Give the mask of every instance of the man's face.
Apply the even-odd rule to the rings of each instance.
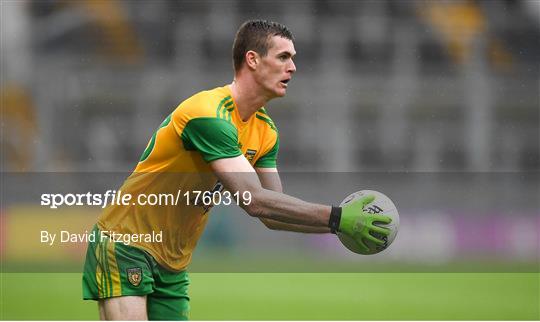
[[[270,46],[267,53],[264,57],[259,57],[260,61],[255,72],[255,78],[257,82],[268,94],[269,98],[279,97],[283,97],[286,93],[287,86],[292,77],[292,74],[296,71],[296,67],[293,61],[293,59],[296,53],[292,41],[279,36],[273,36],[269,41]]]

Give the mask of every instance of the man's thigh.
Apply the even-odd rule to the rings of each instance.
[[[98,301],[100,320],[148,320],[146,301],[147,301],[146,296],[123,296],[104,299]]]
[[[120,297],[121,296],[144,296],[153,292],[153,281],[151,264],[151,260],[147,254],[143,251],[134,247],[128,246],[105,239],[102,241],[89,242],[85,263],[83,275],[83,298],[89,300],[97,300]]]
[[[154,285],[154,292],[147,295],[147,306],[148,318],[151,320],[189,320],[190,306],[188,292],[189,279],[186,271],[180,272],[170,272],[156,264],[153,269]]]
[[[189,280],[186,272],[171,272],[162,267],[148,254],[140,249],[106,240],[89,243],[85,263],[83,277],[83,299],[99,300],[100,319],[125,319],[121,314],[131,309],[136,310],[136,316],[128,319],[138,319],[144,311],[144,317],[153,320],[186,320],[189,316],[189,298],[187,294]],[[144,306],[140,304],[140,298],[145,299]]]

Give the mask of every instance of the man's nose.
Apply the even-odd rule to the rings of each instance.
[[[292,61],[291,61],[288,67],[288,68],[287,72],[294,73],[296,72],[296,66],[294,62]]]

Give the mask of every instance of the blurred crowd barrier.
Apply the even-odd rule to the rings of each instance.
[[[538,171],[540,163],[539,142],[539,10],[537,1],[243,1],[96,1],[92,0],[54,1],[2,1],[2,159],[5,169],[12,171],[127,171],[133,168],[154,130],[178,103],[198,91],[223,85],[232,81],[231,46],[236,29],[246,19],[261,18],[278,21],[287,25],[295,35],[297,73],[291,83],[286,97],[269,103],[269,112],[280,130],[281,140],[280,169],[288,171],[354,171],[377,170],[406,171]]]

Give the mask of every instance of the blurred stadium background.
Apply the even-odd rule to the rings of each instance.
[[[94,224],[99,208],[50,210],[39,207],[39,193],[116,189],[135,164],[156,127],[177,104],[197,91],[227,84],[232,80],[231,46],[236,29],[246,19],[261,18],[285,23],[295,35],[297,72],[285,98],[269,102],[269,112],[281,132],[279,167],[288,193],[314,201],[337,203],[351,191],[369,188],[385,192],[398,204],[403,224],[395,244],[385,253],[365,259],[349,254],[330,236],[311,236],[269,231],[234,207],[217,207],[194,260],[194,272],[345,272],[402,271],[427,273],[422,283],[410,275],[389,275],[385,289],[395,291],[393,314],[382,314],[374,303],[345,302],[346,306],[360,305],[369,319],[539,319],[540,143],[540,1],[178,1],[1,1],[1,35],[2,189],[0,253],[2,257],[2,318],[96,319],[94,308],[84,310],[79,302],[79,280],[75,273],[52,277],[41,272],[78,272],[85,251],[85,244],[49,248],[39,243],[40,229],[84,231]],[[193,283],[193,297],[208,305],[195,319],[239,318],[318,319],[309,309],[318,306],[312,279],[297,287],[304,290],[305,309],[266,312],[261,302],[239,313],[233,304],[222,302],[218,313],[209,314],[221,293],[214,293],[211,274],[198,274]],[[66,302],[44,302],[42,309],[31,310],[19,304],[35,295],[36,301],[64,291]],[[280,285],[276,277],[267,279],[265,300],[279,306]],[[437,284],[428,277],[430,271],[479,273],[458,281],[442,273]],[[323,318],[363,319],[352,311],[341,309],[342,315],[318,315]],[[326,281],[323,274],[317,280],[330,295],[340,297]],[[421,309],[430,298],[441,300],[431,312]],[[17,285],[43,285],[31,294],[21,291]],[[290,300],[300,304],[302,295],[293,291]],[[294,284],[300,277],[288,274],[283,280]],[[416,288],[414,304],[408,301],[410,288]],[[70,302],[74,309],[57,313]],[[241,299],[255,301],[256,294]],[[507,275],[492,275],[497,270]]]

